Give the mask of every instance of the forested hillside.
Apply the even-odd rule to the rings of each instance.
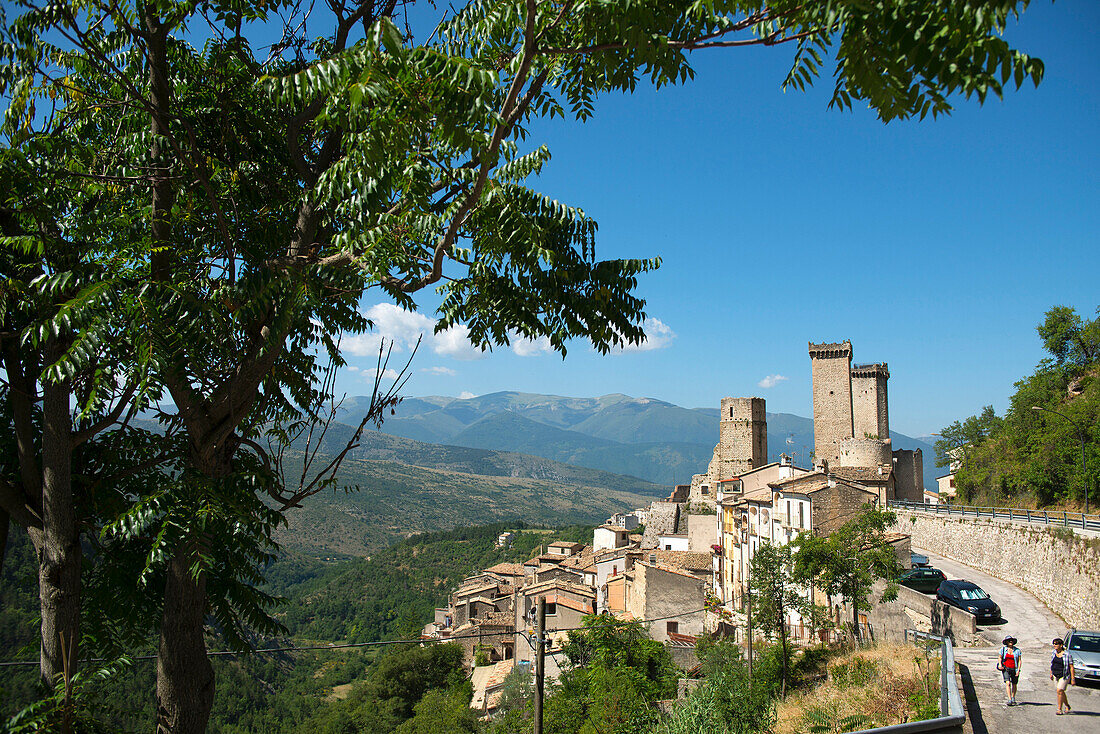
[[[1096,319],[1083,319],[1073,308],[1057,306],[1049,310],[1036,332],[1049,356],[1038,364],[1033,373],[1020,380],[1004,414],[998,416],[991,405],[978,414],[944,427],[936,447],[938,465],[945,468],[954,460],[960,503],[1006,503],[1043,506],[1058,504],[1083,507],[1086,486],[1090,487],[1091,511],[1100,509],[1097,494],[1100,474],[1100,307]],[[1082,472],[1082,437],[1086,470]]]
[[[556,540],[591,541],[591,525],[555,529],[526,528],[521,524],[496,524],[413,536],[374,554],[371,558],[324,565],[300,557],[277,562],[268,569],[269,590],[284,597],[276,616],[287,627],[285,636],[255,641],[257,647],[298,647],[335,642],[363,642],[415,638],[432,616],[432,609],[443,604],[458,581],[478,569],[504,561],[523,561],[537,553],[540,545]],[[219,681],[209,730],[229,733],[252,732],[387,731],[386,723],[401,720],[375,710],[380,728],[339,728],[361,720],[364,699],[381,695],[371,686],[377,659],[391,650],[368,648],[293,651],[214,658]],[[139,658],[154,651],[151,646],[128,651],[138,659],[102,680],[94,680],[83,694],[84,709],[101,721],[126,731],[151,731],[154,712],[154,661]],[[37,659],[36,597],[28,580],[38,571],[25,532],[13,533],[0,588],[0,632],[3,638],[3,660]],[[0,719],[4,719],[34,698],[36,668],[6,669],[0,685]],[[505,528],[517,532],[511,549],[495,548],[495,539]],[[222,649],[222,643],[211,637],[210,649]]]

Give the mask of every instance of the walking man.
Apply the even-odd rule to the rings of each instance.
[[[1021,662],[1021,651],[1016,647],[1017,639],[1011,636],[1003,638],[1003,645],[999,653],[998,668],[1002,673],[1006,691],[1006,706],[1017,706],[1016,694]]]
[[[1060,638],[1054,638],[1053,643],[1053,652],[1051,662],[1051,679],[1056,682],[1057,715],[1072,711],[1067,699],[1067,685],[1075,685],[1075,673],[1073,660],[1070,652],[1064,649],[1064,641]]]

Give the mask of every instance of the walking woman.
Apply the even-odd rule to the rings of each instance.
[[[1021,651],[1016,647],[1017,639],[1011,636],[1003,638],[1003,645],[999,653],[999,660],[997,668],[1002,672],[1006,691],[1005,706],[1016,706],[1016,693],[1019,676],[1021,660]]]
[[[1075,685],[1075,673],[1073,660],[1070,652],[1064,649],[1064,641],[1060,638],[1054,638],[1053,643],[1053,652],[1051,660],[1051,679],[1056,682],[1057,715],[1072,711],[1067,699],[1067,685]]]

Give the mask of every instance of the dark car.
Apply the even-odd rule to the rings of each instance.
[[[1073,629],[1065,634],[1064,639],[1066,648],[1073,656],[1076,677],[1100,683],[1100,632]]]
[[[933,568],[913,568],[902,573],[898,582],[902,585],[924,593],[935,593],[942,582],[946,580],[945,574],[940,570]]]
[[[971,613],[981,622],[987,623],[1000,621],[1001,611],[998,605],[992,601],[987,593],[975,584],[962,580],[945,580],[939,586],[937,592],[937,600]]]

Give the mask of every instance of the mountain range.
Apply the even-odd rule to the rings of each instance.
[[[383,433],[428,443],[527,454],[573,465],[631,476],[662,485],[689,483],[692,475],[705,471],[718,437],[719,408],[685,408],[660,400],[616,394],[593,398],[578,398],[515,392],[498,392],[471,398],[435,396],[406,398],[380,427]],[[775,460],[781,452],[794,455],[799,465],[808,465],[813,443],[813,419],[786,413],[767,413],[769,460]],[[934,451],[930,443],[891,431],[894,448],[923,449],[925,487],[935,487]],[[343,403],[340,421],[351,422],[364,411],[369,398],[350,398]]]

